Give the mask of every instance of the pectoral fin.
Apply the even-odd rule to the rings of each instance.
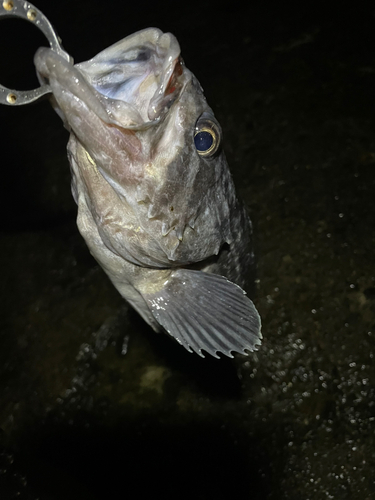
[[[151,293],[142,293],[155,318],[165,330],[190,352],[195,352],[204,358],[203,350],[219,359],[218,352],[233,358],[232,351],[247,355],[246,351],[253,351],[255,346],[261,344],[261,322],[260,317],[253,303],[239,286],[231,282],[223,276],[185,269],[180,269],[172,272],[161,288]]]

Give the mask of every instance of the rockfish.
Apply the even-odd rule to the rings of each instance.
[[[40,81],[49,85],[53,93],[52,103],[70,133],[68,153],[72,174],[72,192],[78,207],[77,225],[91,252],[121,294],[155,331],[165,331],[187,349],[204,357],[203,351],[217,357],[219,352],[232,358],[232,352],[246,353],[261,343],[260,318],[254,305],[243,290],[246,275],[253,264],[253,253],[251,247],[251,223],[243,206],[238,200],[222,146],[222,131],[195,76],[185,67],[176,37],[151,27],[129,36],[103,51],[89,61],[74,65],[49,48],[40,48],[34,59]]]

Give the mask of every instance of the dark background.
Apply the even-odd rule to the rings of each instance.
[[[128,309],[89,254],[75,226],[76,208],[70,194],[70,174],[65,152],[68,135],[47,101],[26,107],[0,107],[1,174],[0,387],[0,499],[81,499],[162,497],[181,498],[316,499],[330,498],[371,500],[374,496],[375,443],[374,332],[375,319],[374,220],[375,114],[375,7],[360,1],[348,8],[334,1],[321,8],[317,3],[249,2],[245,8],[233,3],[221,8],[218,3],[59,1],[41,1],[37,5],[56,27],[66,49],[79,63],[138,29],[154,26],[177,35],[187,67],[196,74],[223,128],[226,151],[236,185],[254,223],[259,283],[254,299],[263,319],[264,344],[258,353],[230,360],[199,359],[168,339],[154,334],[137,315]],[[32,59],[36,49],[46,41],[32,24],[14,20],[0,21],[0,83],[18,89],[31,88],[37,84]]]

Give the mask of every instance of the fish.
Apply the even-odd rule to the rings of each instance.
[[[219,353],[232,358],[234,353],[247,354],[261,344],[261,320],[256,308],[244,290],[245,278],[254,266],[254,253],[252,247],[252,226],[244,206],[238,199],[223,148],[222,129],[207,102],[199,82],[183,61],[178,40],[170,33],[164,33],[156,28],[148,28],[130,35],[104,50],[88,61],[76,64],[48,48],[39,48],[34,59],[38,77],[42,84],[48,84],[52,92],[51,103],[70,133],[67,150],[72,176],[72,194],[78,207],[77,226],[90,251],[121,295],[155,331],[166,333],[189,351],[205,357],[205,353],[220,359]]]

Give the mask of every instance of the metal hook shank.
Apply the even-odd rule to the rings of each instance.
[[[59,38],[48,19],[32,4],[23,0],[4,0],[0,5],[0,20],[6,18],[15,17],[23,19],[32,23],[41,30],[46,37],[52,50],[53,50],[72,63],[73,59],[62,49]],[[19,91],[10,89],[0,84],[0,104],[11,105],[22,105],[31,103],[52,91],[48,85],[43,85],[35,89],[26,91]]]

